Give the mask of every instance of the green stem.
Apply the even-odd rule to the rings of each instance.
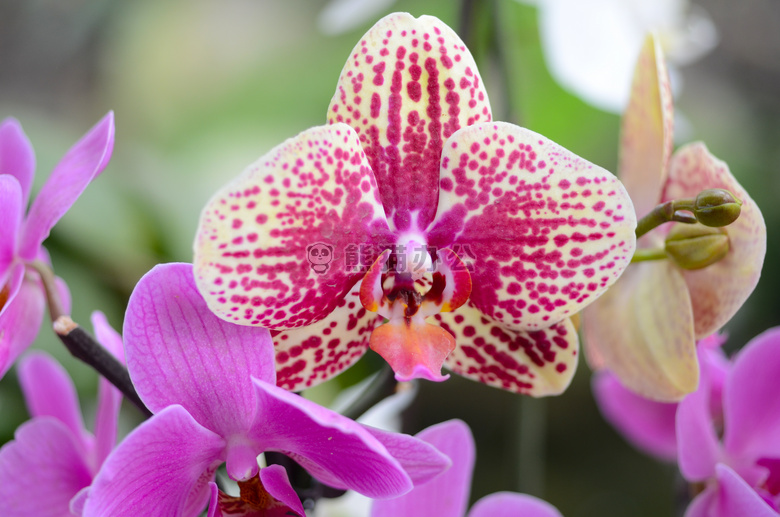
[[[670,222],[679,222],[691,224],[697,222],[696,218],[693,214],[681,211],[692,211],[695,207],[695,199],[691,198],[668,201],[657,206],[648,214],[639,220],[636,229],[636,237],[639,238],[661,225]]]

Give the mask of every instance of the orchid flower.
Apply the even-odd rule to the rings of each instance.
[[[708,370],[703,369],[701,384],[698,390],[681,401],[675,415],[680,472],[690,483],[704,483],[705,489],[691,502],[685,517],[777,517],[780,513],[780,403],[776,388],[780,374],[780,327],[769,330],[750,341],[737,355],[722,387],[722,419],[712,419],[712,394],[717,392],[718,377],[711,378]]]
[[[551,74],[560,85],[594,106],[610,112],[622,112],[628,103],[632,72],[646,34],[651,31],[660,34],[662,44],[674,64],[685,65],[699,58],[713,48],[717,41],[717,32],[712,22],[703,10],[692,8],[687,0],[519,0],[537,6],[539,10],[539,28],[545,59]]]
[[[638,449],[665,462],[677,463],[676,415],[679,404],[671,402],[659,402],[645,398],[624,387],[615,375],[605,370],[594,375],[592,384],[594,397],[603,416],[623,437]],[[697,342],[697,353],[702,372],[707,372],[711,418],[715,421],[722,421],[722,394],[725,378],[731,365],[720,347],[725,340],[724,336],[714,335]]]
[[[357,44],[342,72],[328,114],[330,125],[307,130],[269,152],[214,196],[203,211],[195,244],[195,278],[207,304],[221,318],[239,324],[265,327],[274,330],[280,385],[294,391],[324,381],[353,364],[369,345],[390,363],[399,381],[417,378],[442,381],[441,366],[486,384],[537,396],[562,392],[572,377],[579,344],[569,317],[594,300],[616,280],[633,256],[635,219],[631,202],[617,178],[536,133],[507,123],[491,122],[489,103],[473,58],[455,33],[436,18],[399,13],[382,18]]]
[[[672,154],[672,100],[663,58],[657,38],[649,36],[637,64],[630,104],[623,118],[619,175],[630,195],[639,216],[649,213],[658,203],[696,196],[705,189],[720,188],[728,191],[741,202],[741,213],[735,222],[719,230],[721,238],[725,234],[728,250],[722,259],[704,268],[693,270],[683,269],[671,260],[653,260],[633,265],[613,287],[584,313],[585,341],[588,360],[595,369],[605,368],[613,372],[624,386],[647,398],[666,402],[676,401],[695,390],[698,384],[698,369],[695,340],[704,338],[721,328],[741,306],[757,284],[766,250],[766,226],[758,207],[732,175],[725,163],[712,156],[703,143],[688,144]],[[667,224],[654,230],[640,240],[640,250],[661,247],[671,230]],[[695,226],[673,223],[672,230]]]
[[[452,467],[446,472],[432,481],[415,488],[407,494],[398,498],[373,502],[370,517],[426,517],[434,515],[438,517],[466,517],[466,513],[475,458],[475,444],[470,430],[464,422],[457,420],[451,420],[430,427],[417,434],[418,438],[434,446],[452,460]],[[468,517],[561,517],[560,512],[548,503],[527,495],[508,492],[499,492],[487,496],[477,501],[468,513]]]
[[[404,435],[371,431],[352,421],[276,386],[272,343],[268,330],[230,324],[213,315],[196,289],[191,264],[169,264],[157,266],[141,279],[131,296],[124,324],[125,348],[129,372],[139,396],[155,415],[138,427],[109,456],[91,487],[82,515],[148,515],[152,509],[158,515],[197,515],[211,496],[210,516],[251,513],[281,508],[303,517],[302,504],[292,493],[285,471],[279,467],[259,469],[256,456],[265,451],[279,451],[291,457],[322,482],[339,489],[349,488],[373,497],[393,497],[409,491],[415,483],[427,481],[449,465],[445,457],[423,442]],[[241,496],[238,501],[208,486],[220,464],[226,463],[228,477],[240,483]]]
[[[18,517],[63,517],[69,515],[71,502],[87,487],[114,446],[116,439],[118,414],[121,402],[121,393],[102,377],[99,382],[98,397],[94,436],[85,429],[74,385],[64,369],[53,359],[42,352],[35,352],[23,358],[18,365],[18,374],[29,412],[32,418],[16,431],[15,440],[7,443],[0,450],[0,515]],[[92,319],[98,341],[120,360],[123,354],[121,337],[110,327],[102,313],[94,312]]]
[[[114,140],[114,114],[110,112],[72,147],[55,168],[28,211],[26,211],[35,170],[35,158],[31,144],[17,121],[10,118],[0,123],[0,378],[4,375],[19,355],[34,341],[42,322],[46,300],[39,276],[32,264],[37,261],[49,263],[48,254],[42,245],[52,228],[76,200],[90,182],[102,172],[111,157]],[[70,298],[64,282],[58,279],[57,286],[62,311],[69,312]]]

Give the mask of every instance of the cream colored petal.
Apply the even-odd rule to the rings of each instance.
[[[642,48],[635,70],[629,103],[622,118],[619,176],[632,199],[638,218],[647,214],[658,203],[667,174],[667,165],[672,149],[673,123],[673,110],[672,95],[663,55],[657,37],[648,35]]]
[[[579,353],[579,341],[576,330],[568,318],[543,330],[534,331],[510,330],[491,320],[469,303],[454,311],[436,315],[436,320],[455,337],[457,346],[447,358],[444,364],[447,368],[458,374],[485,384],[507,390],[536,397],[561,394],[568,386],[575,372]]]
[[[596,358],[592,366],[607,369],[615,373],[624,386],[647,398],[668,402],[677,401],[697,388],[699,373],[693,331],[693,317],[686,285],[679,270],[669,261],[656,261],[637,264],[628,269],[618,282],[584,312],[584,331],[586,353],[589,359]]]
[[[682,273],[689,290],[693,309],[696,339],[700,339],[711,334],[728,322],[752,292],[759,279],[766,251],[766,226],[759,208],[730,172],[726,163],[714,157],[703,143],[694,143],[680,148],[674,155],[670,163],[670,173],[662,200],[696,196],[702,190],[710,188],[723,188],[735,195],[742,203],[740,218],[725,228],[730,241],[730,251],[724,259],[706,268]]]

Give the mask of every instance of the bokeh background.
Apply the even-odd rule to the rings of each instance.
[[[322,124],[342,66],[352,47],[377,18],[339,35],[326,35],[316,24],[326,0],[5,0],[0,3],[0,117],[18,117],[34,145],[38,159],[36,189],[68,148],[110,108],[116,113],[116,144],[112,162],[58,225],[47,242],[57,274],[67,280],[73,295],[73,319],[87,325],[91,311],[101,309],[120,330],[125,303],[136,281],[158,262],[191,261],[191,247],[200,210],[215,190],[272,147],[308,127]],[[571,388],[562,396],[543,400],[525,399],[455,377],[444,384],[423,383],[416,403],[403,417],[407,433],[455,416],[470,423],[479,446],[472,500],[498,490],[521,490],[546,498],[569,517],[674,515],[679,495],[675,468],[647,458],[630,447],[602,419],[590,393],[590,373],[583,360]],[[750,299],[727,327],[731,352],[765,329],[779,324],[780,254],[773,230],[780,222],[780,94],[780,4],[776,0],[698,1],[717,27],[719,43],[709,55],[678,72],[684,84],[675,106],[684,116],[684,141],[704,140],[715,155],[724,160],[762,209],[768,228],[768,249],[761,281]],[[469,1],[467,17],[460,2],[449,0],[400,0],[381,14],[394,10],[438,16],[463,36],[478,62],[498,118],[510,119],[546,136],[609,170],[616,170],[619,116],[598,110],[561,88],[550,76],[541,50],[536,8],[513,0]],[[87,416],[94,412],[95,373],[69,356],[47,327],[34,346],[55,355],[73,375]],[[13,370],[0,381],[0,444],[12,439],[14,430],[27,416]],[[373,354],[312,396],[325,401],[381,364]],[[133,407],[124,407],[122,427],[125,433],[141,419]]]

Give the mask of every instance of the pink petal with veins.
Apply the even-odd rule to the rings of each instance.
[[[4,286],[9,267],[15,259],[17,244],[17,237],[24,213],[22,189],[17,179],[13,175],[3,174],[0,169],[0,228],[4,229],[0,235],[0,290]]]
[[[532,330],[543,329],[579,311],[597,298],[618,278],[630,261],[634,250],[636,221],[631,201],[622,185],[612,174],[580,158],[542,136],[514,125],[497,122],[471,126],[460,130],[449,139],[442,155],[441,186],[437,216],[429,231],[429,244],[438,248],[458,244],[469,250],[474,259],[470,302],[490,318],[513,330]]]
[[[649,213],[658,203],[668,174],[667,166],[672,149],[673,125],[673,101],[667,72],[660,44],[655,35],[648,35],[640,53],[634,74],[629,103],[622,118],[622,123],[618,174],[633,202],[637,217],[642,217]]]
[[[226,321],[278,330],[285,330],[308,325],[326,318],[361,275],[350,271],[346,261],[346,249],[349,245],[384,242],[388,231],[375,180],[355,132],[343,123],[310,129],[274,148],[213,197],[202,213],[195,244],[195,275],[198,287],[213,312]],[[310,252],[313,245],[317,247],[316,256]],[[320,250],[328,250],[328,256],[321,255]]]
[[[476,502],[466,517],[563,517],[561,513],[553,506],[545,501],[529,495],[506,492],[497,492],[484,497]]]
[[[662,201],[696,196],[700,191],[711,188],[720,188],[728,190],[742,203],[740,216],[735,222],[724,228],[730,240],[730,249],[725,258],[703,269],[682,272],[690,293],[695,323],[696,338],[702,338],[718,330],[733,316],[752,292],[759,279],[766,251],[766,226],[759,208],[730,172],[727,164],[714,157],[703,143],[693,143],[678,149],[672,157],[669,176],[664,192]]]
[[[56,166],[31,205],[24,227],[20,243],[19,255],[26,260],[34,260],[42,243],[48,236],[51,229],[73,204],[90,182],[98,176],[108,164],[113,150],[114,140],[114,112],[109,112],[73,146]]]
[[[734,457],[748,458],[752,460],[762,457],[780,458],[780,399],[775,388],[780,377],[780,328],[773,328],[763,333],[752,340],[739,352],[727,379],[723,394],[724,410],[724,443],[727,452]]]
[[[447,368],[458,374],[494,387],[537,397],[561,394],[570,383],[576,369],[579,350],[577,333],[570,320],[566,319],[544,330],[528,332],[510,330],[485,316],[469,302],[455,312],[437,314],[435,319],[455,337],[457,346],[444,363]]]
[[[27,280],[24,276],[24,267],[21,263],[16,265],[12,273],[12,281],[17,287],[17,292],[13,291],[15,285],[11,286],[10,295],[0,315],[0,379],[16,359],[35,339],[41,326],[45,309],[45,297],[41,286],[37,280]]]
[[[172,264],[157,265],[138,282],[129,300],[123,331],[125,341],[128,370],[139,395],[149,409],[156,414],[172,404],[181,404],[199,424],[225,437],[243,434],[253,422],[256,403],[251,376],[275,383],[275,369],[270,335],[266,329],[234,325],[217,318],[209,309],[196,288],[191,264]]]
[[[369,338],[374,327],[382,322],[382,318],[362,307],[359,298],[359,283],[353,289],[325,319],[304,328],[274,333],[273,337],[275,348],[277,379],[277,385],[291,391],[296,391],[315,386],[337,375],[352,365],[363,356],[368,348]]]
[[[18,121],[13,118],[6,118],[0,125],[0,175],[8,174],[16,178],[21,187],[22,194],[21,198],[22,208],[26,209],[35,172],[35,155],[31,144]]]
[[[383,204],[392,227],[397,230],[422,230],[434,219],[438,191],[439,161],[444,142],[459,128],[472,124],[491,120],[488,98],[474,60],[465,45],[452,29],[436,18],[424,15],[417,19],[406,13],[394,13],[377,22],[354,48],[340,76],[336,92],[328,111],[328,123],[344,122],[356,130],[377,179]]]

